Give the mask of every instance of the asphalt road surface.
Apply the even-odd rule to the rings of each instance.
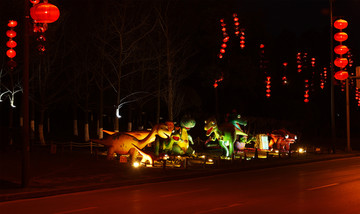
[[[80,214],[85,213],[159,213],[194,213],[198,214],[209,213],[303,213],[360,213],[360,157],[334,160],[249,171],[182,180],[139,185],[68,194],[34,199],[12,201],[0,203],[0,213],[34,213],[38,214],[45,213],[65,214],[70,213]]]

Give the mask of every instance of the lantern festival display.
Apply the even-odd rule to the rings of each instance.
[[[340,70],[335,73],[334,78],[341,81],[346,80],[349,76],[347,71],[345,69],[349,62],[347,58],[343,57],[343,55],[347,54],[349,50],[347,46],[346,46],[341,43],[345,41],[348,39],[348,35],[344,32],[342,30],[346,28],[348,26],[348,22],[343,19],[339,19],[334,22],[334,27],[340,31],[339,33],[334,34],[334,39],[339,42],[339,46],[338,44],[334,49],[334,52],[339,55],[334,61],[334,65],[340,69]]]
[[[6,34],[9,38],[9,39],[6,44],[6,45],[9,49],[6,52],[6,54],[10,59],[7,64],[10,69],[12,70],[16,67],[17,63],[12,59],[16,56],[16,52],[14,49],[17,45],[16,41],[14,41],[15,36],[16,38],[16,33],[14,30],[14,29],[17,25],[17,21],[13,20],[10,20],[7,26],[11,28],[6,32]]]

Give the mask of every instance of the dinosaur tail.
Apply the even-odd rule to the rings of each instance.
[[[105,130],[103,130],[103,132],[108,134],[111,135],[115,134],[116,132]]]

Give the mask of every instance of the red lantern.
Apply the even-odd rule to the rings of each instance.
[[[14,58],[16,55],[16,51],[13,49],[9,49],[6,53],[6,55],[10,58]]]
[[[349,75],[348,76],[348,72],[341,70],[337,72],[336,72],[334,76],[336,78],[334,79],[341,80],[345,80],[347,79]]]
[[[347,40],[348,38],[348,37],[347,33],[343,32],[339,32],[334,35],[334,39],[339,42],[342,42]]]
[[[12,28],[17,26],[17,22],[18,21],[10,20],[8,24],[8,27]]]
[[[9,38],[13,38],[16,37],[16,32],[13,30],[8,30],[6,33],[6,34]]]
[[[335,66],[336,66],[340,68],[344,68],[348,63],[348,59],[346,58],[336,58],[334,61]]]
[[[29,1],[33,4],[37,4],[41,1],[39,0],[31,0]]]
[[[348,52],[349,50],[347,46],[343,45],[339,45],[334,48],[334,52],[337,54],[342,55]]]
[[[226,48],[227,47],[226,43],[224,43],[220,46],[223,48]]]
[[[18,45],[17,44],[14,40],[9,40],[8,42],[7,40],[6,46],[10,48],[14,48]]]
[[[344,29],[348,26],[348,22],[347,21],[342,19],[339,19],[334,22],[334,26],[335,28],[340,30]]]
[[[39,3],[41,4],[37,4],[30,9],[30,14],[32,18],[33,19],[38,23],[50,23],[54,22],[59,18],[60,14],[59,10],[56,6],[49,3]]]
[[[307,103],[309,102],[309,99],[305,98],[307,99],[304,99],[304,102]]]
[[[221,54],[222,53],[225,53],[225,49],[220,49]]]
[[[7,64],[10,69],[14,69],[17,65],[17,64],[14,60],[10,59],[7,63]]]

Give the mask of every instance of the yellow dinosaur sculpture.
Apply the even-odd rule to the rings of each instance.
[[[102,140],[98,140],[92,139],[92,141],[97,143],[102,144],[108,147],[108,153],[107,155],[108,159],[112,159],[114,153],[122,155],[130,154],[133,161],[135,159],[138,153],[136,146],[139,149],[143,149],[147,144],[151,143],[155,140],[156,136],[163,138],[169,138],[169,137],[174,129],[174,122],[167,122],[163,123],[155,125],[145,138],[141,139],[137,138],[129,132],[117,132],[109,136]]]

